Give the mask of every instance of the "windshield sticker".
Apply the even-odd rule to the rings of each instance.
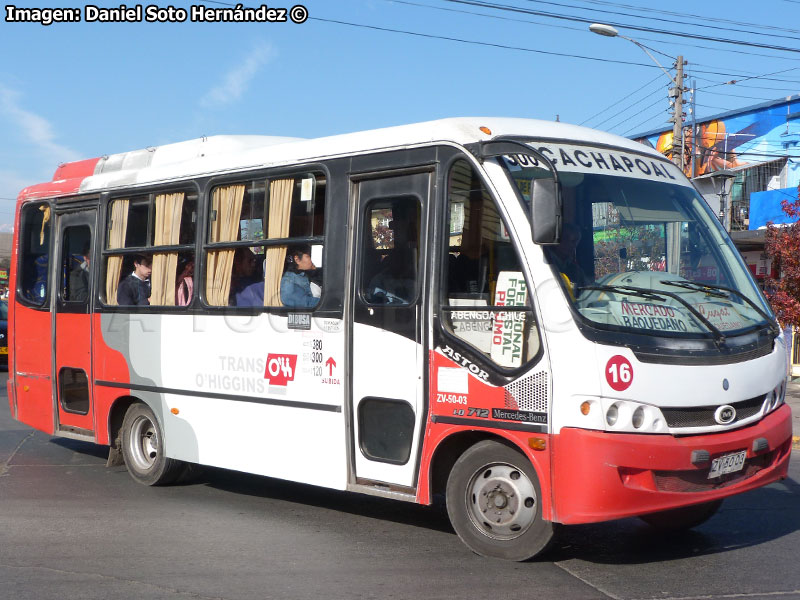
[[[691,185],[678,168],[672,163],[624,151],[555,144],[538,144],[531,141],[530,146],[538,151],[551,161],[558,171],[613,175],[653,180],[657,180],[689,186]],[[539,161],[532,155],[515,155],[503,157],[510,172],[539,167]]]
[[[742,317],[733,307],[712,303],[702,303],[695,306],[699,313],[705,317],[706,319],[721,331],[729,331],[743,328],[747,325]]]
[[[686,332],[697,330],[690,321],[687,321],[682,313],[674,308],[667,306],[623,300],[622,302],[612,304],[611,309],[622,326],[659,331]]]
[[[521,312],[496,312],[492,326],[491,350],[490,354],[493,361],[504,367],[517,367],[521,365],[523,359],[522,354],[525,324],[525,314]],[[527,304],[527,286],[521,272],[501,271],[498,276],[495,294],[495,306],[523,306]]]

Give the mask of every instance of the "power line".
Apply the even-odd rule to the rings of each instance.
[[[459,9],[422,4],[408,0],[382,0],[394,4],[401,4],[421,8],[494,19],[499,20],[514,22],[575,31],[586,32],[585,27],[573,27],[525,19],[518,19]],[[755,52],[738,49],[722,48],[699,44],[694,44],[682,41],[682,46],[722,52],[784,60],[800,61],[800,58]],[[639,36],[636,41],[664,42],[661,39]],[[648,46],[650,50],[674,60],[675,57]],[[706,66],[712,68],[725,68],[699,63],[692,63],[699,66]]]
[[[684,41],[680,43],[682,47],[687,47],[698,48],[718,52],[725,52],[744,55],[769,58],[775,60],[781,60],[798,61],[798,58],[791,56],[784,56],[773,54],[769,54],[758,52],[754,52],[738,49],[715,47],[698,44],[692,44]],[[725,68],[701,63],[694,63],[694,64],[711,68]],[[639,39],[649,39],[655,41],[651,38],[640,37]]]
[[[615,129],[624,123],[628,120],[638,116],[647,110],[658,104],[663,102],[663,98],[659,98],[659,99],[649,105],[641,110],[627,117],[621,121],[614,125],[608,128],[609,131]]]
[[[763,74],[764,75],[757,75],[749,76],[745,77],[740,80],[734,80],[731,82],[722,82],[711,85],[701,89],[707,89],[713,87],[717,87],[723,85],[735,84],[741,81],[746,81],[756,79],[767,79],[768,76],[780,74],[800,69],[800,67],[794,67],[786,69],[777,71]]]
[[[621,135],[626,136],[630,133],[642,127],[647,123],[651,121],[657,117],[659,113],[655,113],[640,123],[632,127]]]
[[[387,2],[453,13],[463,14],[500,20],[509,21],[516,23],[524,23],[541,26],[583,32],[587,32],[585,27],[573,27],[525,19],[519,19],[459,9],[428,5],[406,0],[383,0]],[[755,56],[784,60],[800,61],[800,58],[755,52],[738,49],[721,48],[698,44],[693,44],[682,40],[682,46],[704,49],[714,51]],[[636,41],[664,42],[661,39],[639,36]],[[653,48],[647,47],[654,51],[675,60],[674,57]]]
[[[733,110],[729,107],[721,107],[708,105],[697,103],[694,105],[703,108],[708,108],[716,110],[726,110],[724,111]],[[704,120],[699,117],[695,117],[698,122]]]
[[[755,86],[751,85],[741,84],[738,83],[734,84],[736,88],[742,88],[762,90],[783,91],[800,91],[800,87],[796,88],[787,86],[783,87]]]
[[[653,64],[596,57],[566,53],[562,53],[496,43],[479,41],[397,29],[324,18],[310,16],[309,20],[349,26],[353,27],[408,35],[430,39],[437,39],[447,41],[452,41],[467,44],[534,53],[571,58],[576,58],[598,62],[620,64],[650,68],[659,68]],[[729,76],[736,76],[738,74],[713,71],[695,70],[693,72]],[[793,81],[789,80],[763,77],[765,80],[776,81]],[[448,2],[457,0],[444,0]]]
[[[308,16],[308,19],[323,22],[373,30],[408,35],[430,39],[435,39],[496,48],[572,58],[576,58],[606,63],[612,63],[653,68],[659,68],[653,64],[635,62],[556,52],[489,42],[484,42],[459,38],[424,33],[356,23],[332,19]]]
[[[628,12],[623,12],[600,9],[591,9],[549,0],[524,0],[527,2],[536,2],[536,4],[545,4],[586,11],[591,10],[601,13],[625,16],[640,19],[645,19],[658,21],[693,27],[701,27],[705,26],[683,20],[678,20],[646,16],[633,15]],[[715,20],[715,30],[733,31],[732,32],[783,38],[800,41],[797,36],[782,35],[774,33],[752,31],[752,29],[745,30],[734,28],[720,26],[718,21]]]
[[[661,78],[661,73],[655,78],[633,92],[630,93],[614,103],[595,114],[581,122],[580,125],[583,125],[588,122],[624,101],[652,84]]]
[[[585,32],[587,28],[581,27],[573,27],[566,25],[561,25],[550,23],[545,23],[538,21],[527,20],[488,14],[460,9],[443,7],[439,6],[434,6],[412,2],[408,0],[383,0],[393,4],[400,4],[459,14],[464,14],[489,18],[497,20],[510,21],[516,23],[527,23],[547,27],[571,30],[576,31]]]
[[[711,71],[699,69],[691,69],[691,73],[699,73],[716,75],[720,75],[728,77],[742,77],[742,81],[749,77],[741,72],[738,73],[728,72]],[[800,83],[800,80],[787,79],[759,76],[759,78],[768,81],[783,82],[796,83]],[[721,85],[728,83],[726,82],[717,82]]]
[[[616,118],[630,110],[632,108],[648,100],[653,96],[650,94],[633,103],[618,111],[602,121],[592,126],[597,129],[609,121]],[[634,117],[641,113],[641,112],[630,116]],[[644,109],[645,110],[651,106],[655,105],[655,103]],[[663,101],[663,98],[657,101]]]
[[[383,0],[387,2],[460,14],[464,14],[519,23],[526,23],[540,26],[586,32],[585,27],[573,27],[524,19],[518,19],[459,9],[428,5],[406,0]],[[755,52],[738,49],[722,48],[699,44],[688,43],[685,40],[681,42],[682,46],[704,49],[713,51],[724,52],[784,60],[799,61],[800,58]],[[639,36],[636,41],[664,42],[661,39]],[[674,60],[674,57],[655,49],[650,49]],[[723,68],[712,66],[710,68]]]
[[[749,46],[795,53],[800,53],[800,48],[793,48],[762,43],[708,36],[704,35],[639,26],[630,23],[607,23],[616,27],[683,38],[688,37],[694,39]],[[496,10],[512,12],[585,23],[592,23],[594,20],[576,16],[553,13],[493,3],[481,0],[442,0],[446,2],[489,8]]]
[[[771,98],[757,97],[744,95],[735,94],[721,91],[705,91],[705,93],[714,95],[718,95],[727,97],[731,97],[747,99],[765,101],[775,100]],[[697,90],[700,91],[700,89]]]
[[[642,12],[647,12],[677,16],[689,17],[699,19],[713,19],[714,24],[722,22],[736,25],[751,26],[766,29],[784,31],[792,33],[800,33],[800,30],[781,27],[770,25],[761,25],[754,23],[743,22],[722,18],[716,15],[711,17],[682,12],[677,12],[645,7],[641,7],[611,2],[604,0],[580,0],[586,3],[614,6],[631,10],[636,10]],[[787,0],[799,3],[798,0]]]

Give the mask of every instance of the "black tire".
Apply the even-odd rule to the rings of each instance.
[[[152,410],[146,405],[142,403],[136,403],[129,407],[123,420],[122,429],[122,454],[128,471],[134,480],[145,485],[166,485],[172,483],[182,474],[185,464],[181,461],[168,458],[164,455],[164,437],[163,432]]]
[[[712,502],[658,512],[640,516],[640,519],[660,531],[667,532],[677,532],[687,530],[698,526],[710,519],[719,509],[722,504],[723,500],[717,500]]]
[[[542,553],[554,538],[554,524],[541,518],[541,487],[533,467],[523,454],[496,441],[486,440],[476,444],[463,453],[456,462],[448,478],[446,496],[448,516],[458,536],[473,552],[486,557],[523,561]]]

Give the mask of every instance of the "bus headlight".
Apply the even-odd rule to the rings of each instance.
[[[614,432],[649,433],[668,433],[669,429],[660,409],[656,406],[629,400],[619,400],[608,399],[603,402],[606,430]]]
[[[618,409],[617,404],[612,404],[608,409],[606,413],[606,421],[609,426],[613,427],[617,421],[619,412]]]
[[[634,428],[639,429],[642,425],[644,421],[645,415],[644,409],[642,406],[638,406],[634,411],[632,417],[632,424]]]

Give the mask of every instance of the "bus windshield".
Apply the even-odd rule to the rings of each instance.
[[[647,335],[710,336],[720,339],[772,324],[773,317],[737,252],[705,201],[672,164],[620,151],[557,148],[549,153],[555,157],[563,196],[563,226],[560,244],[545,247],[545,254],[562,281],[577,312],[594,325],[623,328]],[[501,161],[526,202],[531,183],[541,169],[519,157],[504,157]]]

